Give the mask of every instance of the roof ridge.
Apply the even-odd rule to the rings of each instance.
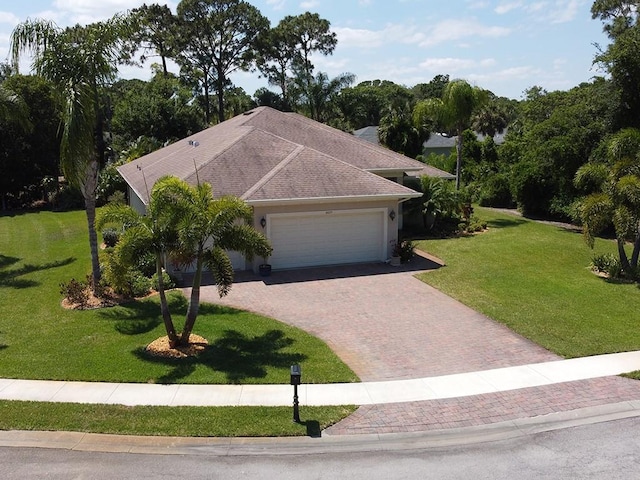
[[[243,199],[248,198],[255,192],[270,180],[281,170],[296,157],[299,153],[305,149],[304,145],[296,144],[290,141],[266,131],[259,129],[261,131],[290,143],[297,145],[295,149],[280,162],[264,176],[243,194],[241,198]]]

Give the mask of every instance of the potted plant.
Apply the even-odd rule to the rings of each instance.
[[[259,275],[265,277],[270,276],[272,267],[271,264],[268,263],[266,259],[263,259],[263,263],[259,265]]]

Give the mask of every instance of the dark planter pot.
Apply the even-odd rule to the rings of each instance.
[[[259,265],[259,274],[264,277],[270,276],[272,267],[271,266],[270,264],[263,264]]]

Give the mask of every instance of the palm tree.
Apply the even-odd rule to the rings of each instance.
[[[97,236],[95,228],[96,190],[99,170],[104,155],[103,124],[100,105],[99,88],[114,80],[123,45],[124,19],[117,16],[107,22],[91,24],[85,27],[78,25],[64,29],[58,28],[54,23],[44,20],[26,21],[15,28],[11,38],[12,61],[16,70],[21,54],[27,50],[33,57],[33,67],[36,73],[53,82],[57,87],[64,102],[60,159],[62,171],[69,183],[79,188],[84,198],[88,225],[92,267],[92,281],[95,290],[100,279]]]
[[[120,204],[108,204],[101,211],[96,223],[99,229],[109,224],[118,225],[124,232],[115,248],[114,254],[119,256],[126,264],[133,264],[140,253],[149,251],[154,252],[162,316],[171,349],[180,342],[173,323],[165,293],[163,277],[163,267],[166,254],[170,254],[176,247],[177,243],[176,220],[182,217],[186,212],[180,210],[181,202],[172,196],[177,179],[173,177],[163,177],[156,182],[152,190],[146,215],[142,215],[129,206]]]
[[[308,111],[309,117],[317,121],[326,123],[330,118],[330,111],[331,101],[338,96],[341,90],[351,85],[355,80],[355,75],[348,73],[344,73],[332,79],[331,80],[325,72],[319,72],[316,76],[311,78],[309,82],[305,83],[305,78],[303,73],[299,73],[296,79],[296,85]]]
[[[12,121],[25,130],[29,130],[33,127],[29,119],[29,112],[27,106],[21,97],[17,95],[3,85],[0,84],[0,123]]]
[[[578,169],[574,181],[578,188],[589,188],[594,191],[579,202],[578,214],[583,224],[583,232],[588,245],[593,247],[595,236],[608,227],[612,221],[615,230],[619,257],[623,272],[633,276],[637,274],[638,260],[640,256],[640,130],[629,128],[616,133],[609,142],[607,151],[608,163],[589,162]],[[625,250],[625,244],[628,239],[633,240],[633,249],[630,260]]]
[[[460,187],[463,138],[462,133],[471,126],[471,121],[474,111],[488,101],[488,91],[473,86],[464,80],[453,80],[447,84],[440,99],[430,98],[418,103],[414,109],[414,124],[419,125],[434,123],[436,127],[441,128],[444,133],[457,136],[456,145],[456,190]]]
[[[184,327],[178,344],[187,345],[197,317],[200,303],[200,290],[204,266],[211,269],[220,297],[226,296],[233,284],[233,267],[227,251],[241,251],[249,261],[255,256],[266,257],[270,256],[272,250],[266,238],[251,226],[253,216],[252,208],[239,198],[231,196],[214,198],[210,184],[205,183],[190,187],[185,181],[175,179],[162,193],[180,206],[180,217],[176,220],[181,258],[195,262],[195,270]]]

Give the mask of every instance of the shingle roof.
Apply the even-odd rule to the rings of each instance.
[[[233,195],[243,198],[249,202],[367,198],[372,197],[405,198],[415,196],[417,192],[370,172],[417,170],[425,165],[378,146],[373,146],[348,134],[293,113],[285,113],[266,107],[261,107],[228,120],[122,166],[118,170],[137,195],[146,203],[148,199],[148,190],[162,175],[175,175],[193,185],[198,181],[211,183],[215,196]]]

